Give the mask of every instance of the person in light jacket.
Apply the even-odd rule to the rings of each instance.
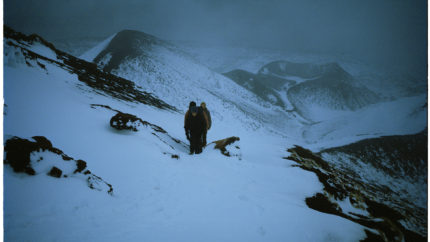
[[[207,128],[203,133],[203,146],[206,146],[207,142],[206,138],[207,136],[207,132],[211,127],[211,116],[209,111],[206,106],[206,103],[204,102],[202,102],[200,106],[200,108],[202,112],[204,115],[205,120],[207,125],[206,124]]]

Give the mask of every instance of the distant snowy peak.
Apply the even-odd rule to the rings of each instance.
[[[268,127],[268,123],[275,125],[277,130],[283,129],[285,125],[273,120],[280,120],[294,119],[291,115],[272,105],[254,93],[244,88],[222,75],[213,71],[197,62],[188,54],[171,44],[155,37],[141,32],[126,30],[119,33],[112,38],[109,43],[102,43],[97,47],[100,51],[93,60],[99,70],[105,71],[132,81],[143,88],[148,92],[154,94],[169,103],[174,103],[176,107],[186,109],[191,101],[199,103],[204,101],[211,106],[211,111],[216,118],[223,119],[227,116],[233,117],[233,121],[242,120],[249,128],[262,127]],[[302,125],[293,120],[294,125]]]
[[[297,69],[293,72],[297,75],[307,76],[313,78],[294,86],[288,90],[287,94],[289,100],[295,108],[302,116],[315,121],[324,119],[322,109],[327,110],[345,111],[356,110],[381,101],[380,97],[369,89],[358,82],[347,72],[342,67],[335,63],[331,63],[320,65],[307,65],[299,64]],[[284,72],[291,74],[290,69],[286,68]]]
[[[296,84],[296,81],[286,79],[272,75],[256,74],[243,70],[238,69],[222,74],[231,79],[243,87],[253,92],[258,96],[264,100],[273,104],[280,106],[284,108],[288,108],[288,101],[286,101],[286,95],[282,93],[283,89],[285,91],[290,87]]]
[[[106,47],[100,51],[97,55],[92,61],[95,63],[105,71],[109,72],[113,70],[118,68],[120,64],[126,60],[130,60],[137,57],[142,56],[147,56],[149,51],[151,50],[153,46],[169,46],[168,43],[151,35],[142,32],[131,30],[123,30],[115,35],[115,36],[108,39],[108,44],[102,42],[101,45],[105,45]]]
[[[235,70],[224,74],[240,85],[255,93],[263,99],[288,110],[294,110],[307,119],[313,121],[319,121],[326,118],[324,114],[333,114],[333,112],[356,110],[375,103],[379,102],[380,98],[373,92],[361,84],[338,64],[334,62],[322,64],[308,63],[296,63],[288,61],[275,61],[263,66],[256,74],[240,70]]]
[[[380,101],[379,97],[370,90],[356,81],[353,76],[343,69],[339,64],[335,63],[318,64],[310,63],[297,63],[286,61],[276,61],[265,65],[255,74],[241,70],[235,70],[224,74],[240,85],[255,93],[263,99],[274,104],[290,110],[295,110],[304,117],[311,120],[316,121],[321,120],[321,109],[330,110],[355,110]]]
[[[288,90],[288,98],[295,108],[304,116],[315,121],[321,113],[314,112],[322,108],[326,109],[343,111],[356,110],[381,101],[377,95],[367,88],[363,86],[359,86],[355,83],[344,79],[338,79],[328,75],[329,76],[324,76],[298,84]]]

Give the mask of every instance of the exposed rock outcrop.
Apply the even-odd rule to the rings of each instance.
[[[159,144],[161,149],[163,150],[163,154],[168,155],[173,159],[180,159],[178,152],[186,152],[190,149],[188,145],[182,141],[173,137],[166,131],[161,127],[146,121],[132,114],[124,113],[118,110],[113,109],[109,106],[105,105],[92,104],[91,107],[97,109],[95,108],[100,108],[110,110],[116,114],[110,119],[110,126],[116,130],[121,131],[128,131],[139,132],[146,135],[144,136],[150,138],[155,137],[155,142]]]
[[[140,119],[133,115],[119,112],[114,116],[111,118],[110,122],[110,126],[116,129],[121,130],[127,130],[138,131],[139,126],[144,124],[144,121]]]
[[[219,149],[223,155],[228,156],[235,156],[241,159],[241,155],[239,151],[240,151],[240,146],[238,145],[232,146],[232,144],[238,141],[240,141],[240,138],[238,137],[233,136],[231,137],[220,140],[215,141],[208,144],[208,146],[211,144],[215,144],[214,149]]]
[[[45,70],[45,63],[51,63],[69,72],[77,75],[78,80],[92,88],[94,92],[104,95],[108,95],[118,99],[130,102],[135,102],[153,106],[162,109],[177,111],[177,109],[154,96],[153,94],[143,91],[133,82],[104,71],[98,69],[97,65],[75,57],[57,49],[53,45],[37,35],[32,35],[28,36],[15,31],[7,26],[4,26],[5,46],[17,49],[23,57],[26,64],[34,67],[38,66]],[[35,43],[39,43],[53,51],[56,57],[49,58],[38,54],[31,50],[31,45]]]
[[[60,149],[53,147],[52,143],[46,137],[40,136],[35,136],[30,140],[17,137],[13,137],[7,140],[4,147],[5,153],[5,158],[4,163],[11,166],[16,173],[25,173],[32,176],[35,176],[43,174],[58,178],[73,178],[86,180],[88,187],[101,191],[104,191],[113,196],[113,189],[112,185],[106,182],[101,178],[91,173],[87,168],[87,163],[82,160],[75,160],[65,154]]]
[[[326,213],[337,215],[369,228],[376,230],[378,235],[366,229],[367,241],[426,241],[427,235],[426,228],[427,224],[426,215],[426,210],[414,204],[403,200],[398,197],[395,192],[388,189],[380,184],[366,181],[360,176],[355,176],[352,171],[354,164],[346,165],[342,167],[327,161],[319,155],[299,146],[288,149],[289,155],[286,159],[296,162],[298,167],[308,171],[314,172],[324,187],[323,193],[319,193],[306,199],[306,204],[311,208]],[[346,203],[350,203],[360,213],[344,210],[340,204]],[[367,171],[362,171],[362,176]],[[409,191],[402,191],[406,193]]]

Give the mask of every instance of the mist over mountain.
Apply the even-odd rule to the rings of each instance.
[[[73,1],[61,2],[50,0],[39,3],[28,0],[17,1],[5,0],[5,23],[28,34],[35,32],[52,41],[59,38],[107,37],[125,29],[135,29],[169,40],[185,40],[199,43],[243,46],[282,50],[318,53],[319,55],[330,54],[346,54],[393,72],[412,73],[418,77],[425,78],[427,54],[427,2],[423,0],[415,1],[373,1],[369,0],[352,2],[347,2],[334,0],[321,2],[313,0],[297,1],[281,1],[277,0],[263,1],[207,1],[185,0],[172,2],[167,0],[157,1],[122,1],[120,5],[115,1],[109,0],[102,3],[94,1]]]

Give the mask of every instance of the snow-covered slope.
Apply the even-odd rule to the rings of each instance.
[[[190,101],[200,102],[205,101],[216,119],[224,123],[227,115],[231,115],[231,119],[240,120],[242,125],[246,125],[250,129],[260,128],[264,126],[272,131],[281,133],[287,130],[294,130],[301,126],[300,122],[292,115],[283,111],[267,102],[223,76],[195,62],[186,54],[174,46],[153,36],[137,31],[126,30],[118,33],[108,43],[104,42],[94,49],[81,56],[97,64],[99,68],[132,81],[149,92],[157,95],[167,102],[173,104],[181,110],[186,110]]]
[[[238,69],[223,74],[228,77],[243,87],[253,92],[258,96],[264,100],[273,104],[273,105],[277,105],[287,110],[292,110],[293,108],[286,95],[286,91],[292,86],[296,84],[296,81],[282,78],[275,76],[256,74],[251,73],[243,70]]]
[[[257,73],[261,68],[269,63],[276,62],[279,60],[283,60],[294,63],[307,63],[315,65],[323,65],[327,63],[338,63],[344,70],[352,75],[357,81],[382,97],[392,99],[396,99],[400,97],[421,95],[427,92],[427,76],[412,71],[406,72],[404,66],[392,65],[390,68],[372,65],[369,61],[357,59],[357,56],[351,56],[344,53],[340,54],[332,53],[320,53],[300,51],[288,51],[279,49],[247,47],[242,44],[237,46],[213,45],[205,45],[189,42],[175,42],[200,63],[219,73],[226,73],[238,69],[253,73]],[[301,77],[298,81],[303,81]]]
[[[25,158],[34,169],[34,174],[14,172],[11,164],[15,162],[7,149],[4,170],[4,206],[5,240],[12,241],[288,241],[356,241],[367,238],[382,238],[387,232],[369,224],[358,223],[347,218],[310,209],[305,200],[324,191],[316,174],[298,168],[295,161],[283,159],[287,148],[306,141],[301,139],[303,124],[227,79],[219,76],[179,55],[171,47],[149,45],[144,48],[145,57],[140,55],[133,60],[127,60],[110,71],[139,77],[131,80],[102,71],[96,65],[63,53],[37,36],[28,37],[6,28],[5,39],[4,93],[5,97],[4,140],[18,139],[27,144],[41,143],[40,150],[28,149]],[[222,155],[214,143],[208,145],[201,155],[188,156],[183,126],[183,112],[189,100],[205,100],[213,114],[213,126],[207,135],[209,142],[237,135],[241,139],[227,147],[231,156]],[[344,210],[364,214],[373,220],[381,220],[378,214],[367,213],[365,208],[357,208],[346,200],[342,202]],[[119,114],[129,118],[131,130],[117,130]],[[78,160],[85,161],[88,174],[75,173],[70,164],[84,164]],[[88,182],[88,176],[102,184],[111,184],[112,193]],[[142,63],[159,68],[156,72],[141,71]],[[279,126],[290,138],[269,132]],[[63,169],[64,176],[58,177],[59,171],[51,172],[53,166]],[[275,115],[280,120],[288,119],[289,127],[284,123],[276,124]],[[350,132],[346,143],[355,138],[355,132]],[[314,143],[314,149],[326,145],[322,143]],[[390,228],[390,220],[379,223]],[[188,91],[192,93],[187,100],[182,100]],[[322,134],[324,130],[315,130],[315,134]],[[415,111],[420,115],[426,108]]]
[[[261,67],[259,71],[255,74],[237,70],[225,74],[225,75],[246,88],[254,92],[259,96],[275,105],[280,105],[281,107],[294,110],[307,119],[314,121],[320,121],[326,118],[326,116],[321,116],[320,108],[329,112],[340,110],[356,110],[377,102],[381,99],[377,95],[358,82],[337,63],[318,64],[306,63],[297,63],[286,61],[275,61]]]

